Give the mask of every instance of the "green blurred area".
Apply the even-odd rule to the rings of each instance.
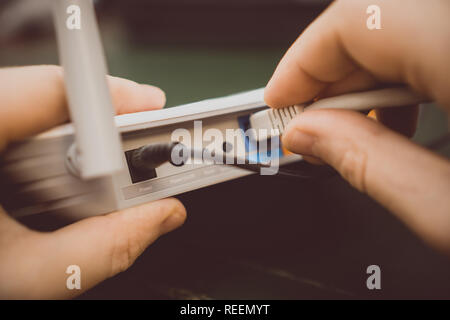
[[[283,50],[254,50],[246,48],[226,49],[212,48],[154,47],[156,48],[132,48],[118,52],[109,54],[109,64],[111,73],[136,80],[136,81],[154,84],[165,90],[167,97],[167,107],[200,100],[207,98],[216,97],[265,86]]]
[[[105,39],[104,43],[110,74],[161,87],[167,94],[167,107],[175,106],[208,98],[217,97],[264,86],[267,82],[286,48],[244,48],[240,47],[230,48],[209,47],[149,46],[134,46],[121,39],[113,38],[109,35]],[[44,64],[58,64],[57,49],[54,41],[37,42],[30,43],[24,46],[14,46],[0,51],[0,66]]]

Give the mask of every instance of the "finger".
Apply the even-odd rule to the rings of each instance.
[[[352,92],[356,92],[374,89],[380,86],[380,83],[369,72],[359,69],[351,73],[347,76],[341,80],[339,80],[329,85],[322,90],[317,98],[323,98],[330,97],[347,93]]]
[[[376,109],[374,118],[376,119],[389,128],[408,137],[412,137],[414,134],[417,126],[419,106],[415,105],[413,106],[409,106],[388,108]],[[350,92],[355,92],[373,89],[380,86],[376,79],[372,75],[366,71],[361,70],[357,70],[341,80],[333,83],[320,92],[319,98],[324,98],[339,95]]]
[[[418,106],[403,106],[405,107],[385,108],[375,110],[375,118],[389,128],[411,138],[414,134],[416,129],[418,117]],[[380,86],[380,84],[371,74],[366,71],[360,69],[351,73],[346,77],[325,87],[318,95],[318,99],[339,95],[350,92],[355,92],[373,89]]]
[[[305,112],[292,120],[283,136],[283,145],[293,152],[317,157],[333,167],[357,189],[368,194],[394,213],[408,225],[433,245],[450,251],[450,218],[449,214],[450,202],[448,195],[450,191],[450,162],[443,158],[413,143],[406,138],[388,129],[375,121],[355,112],[343,110],[316,110]]]
[[[8,143],[25,137],[34,134],[68,120],[68,113],[65,104],[65,96],[61,73],[60,69],[54,66],[34,66],[32,67],[27,67],[0,69],[0,95],[1,99],[0,116],[0,151]]]
[[[444,13],[449,7],[448,1],[414,1],[414,5],[404,6],[404,2],[399,0],[385,1],[360,0],[356,1],[336,1],[315,21],[310,25],[291,47],[280,62],[265,90],[265,99],[267,104],[273,107],[282,107],[311,100],[332,83],[341,81],[359,69],[367,71],[379,82],[409,83],[416,90],[436,99],[444,105],[450,106],[450,99],[446,89],[450,67],[447,55],[441,53],[449,50],[449,44],[447,34],[441,30],[449,30],[450,24]],[[369,5],[379,5],[382,16],[382,30],[369,30],[366,25],[367,15],[366,10]],[[425,16],[433,23],[418,23]],[[412,33],[416,37],[409,37]]]
[[[9,248],[9,255],[3,254],[2,261],[9,263],[10,267],[1,266],[0,271],[0,278],[3,288],[9,287],[8,291],[0,290],[0,296],[24,298],[60,298],[78,295],[102,281],[128,268],[143,251],[160,236],[177,228],[183,224],[186,217],[186,212],[183,206],[177,199],[165,199],[103,216],[98,216],[83,220],[52,233],[44,234],[29,231],[28,236],[23,238],[18,246],[14,245]],[[81,273],[81,290],[69,290],[66,285],[67,279],[70,275],[65,272],[70,265],[79,266]],[[16,280],[13,284],[8,279]],[[5,249],[3,242],[0,248]]]
[[[375,109],[375,119],[376,119],[389,128],[408,137],[412,137],[414,135],[417,125],[419,109],[419,106],[416,105],[410,106]],[[380,86],[380,84],[369,72],[362,70],[356,70],[343,79],[333,83],[320,92],[319,98],[324,98],[339,95],[350,92],[355,92],[373,89]]]
[[[335,31],[331,31],[336,24],[336,5],[334,2],[321,16],[308,27],[289,49],[280,62],[265,89],[264,99],[269,106],[277,108],[308,101],[314,98],[331,83],[341,80],[353,72],[357,67],[343,49]],[[322,60],[326,54],[326,61]]]
[[[61,68],[56,66],[32,66],[26,67],[0,69],[0,95],[1,99],[0,118],[0,151],[8,142],[17,141],[62,123],[68,120],[68,112]],[[127,113],[162,108],[165,102],[165,95],[160,89],[152,86],[138,84],[132,81],[113,77],[108,77],[114,105],[118,113]]]
[[[415,105],[414,106],[396,107],[390,108],[386,108],[378,109],[374,110],[374,118],[387,127],[392,130],[405,136],[410,138],[414,135],[417,125],[419,109],[419,106]],[[312,156],[304,155],[303,159],[312,164],[321,165],[325,163],[322,160],[316,157]]]
[[[137,83],[126,79],[109,76],[108,79],[114,105],[117,114],[121,114],[137,112],[163,108],[167,100],[164,93],[160,88],[154,86]]]

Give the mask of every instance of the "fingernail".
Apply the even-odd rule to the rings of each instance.
[[[284,147],[293,152],[300,154],[313,155],[313,146],[315,142],[315,137],[312,136],[296,128],[293,128],[284,133],[282,142]]]

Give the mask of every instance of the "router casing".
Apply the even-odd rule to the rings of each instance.
[[[69,148],[74,142],[74,131],[72,124],[66,124],[10,147],[1,157],[0,169],[2,189],[2,204],[9,213],[17,217],[41,213],[57,213],[75,219],[106,213],[186,192],[247,175],[251,172],[231,166],[208,164],[189,164],[179,167],[166,163],[156,169],[156,177],[135,183],[132,182],[126,158],[125,152],[139,147],[148,143],[167,142],[171,141],[172,133],[177,129],[186,129],[194,136],[194,121],[201,120],[203,131],[210,129],[220,129],[224,135],[226,129],[242,129],[242,119],[248,119],[249,115],[267,107],[263,100],[263,88],[252,91],[215,99],[211,99],[172,108],[115,116],[115,122],[121,136],[123,149],[122,160],[125,169],[107,177],[84,180],[71,174],[65,164]],[[301,156],[290,154],[284,155],[280,149],[279,157],[280,165],[300,160]],[[245,136],[233,143],[245,144]],[[249,151],[244,148],[236,149]]]

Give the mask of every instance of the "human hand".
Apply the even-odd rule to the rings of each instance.
[[[53,232],[45,233],[30,230],[13,219],[0,207],[0,298],[68,298],[79,294],[108,278],[127,269],[144,250],[160,236],[181,226],[186,218],[186,210],[177,199],[164,199],[105,215],[88,218]],[[0,153],[10,143],[43,131],[68,120],[68,116],[61,68],[54,66],[34,66],[28,67],[0,69]],[[165,103],[164,93],[156,87],[138,84],[128,80],[112,77],[108,78],[113,101],[118,114],[162,108]],[[67,290],[66,285],[66,267],[75,264],[81,268],[81,290]]]
[[[448,18],[450,3],[444,0],[411,0],[406,3],[400,0],[383,1],[379,0],[337,0],[304,31],[283,57],[267,86],[265,92],[266,103],[272,107],[277,108],[304,102],[316,98],[369,89],[384,83],[406,83],[417,91],[434,99],[449,112],[450,108],[450,22]],[[368,194],[396,215],[429,243],[450,253],[450,162],[443,158],[415,144],[391,129],[410,135],[414,132],[417,110],[416,106],[376,111],[380,123],[352,111],[340,110],[322,110],[306,111],[291,121],[283,137],[282,144],[292,151],[303,155],[311,162],[324,162],[332,166],[357,189]],[[370,30],[366,27],[367,7],[374,4],[380,6],[382,30]]]

